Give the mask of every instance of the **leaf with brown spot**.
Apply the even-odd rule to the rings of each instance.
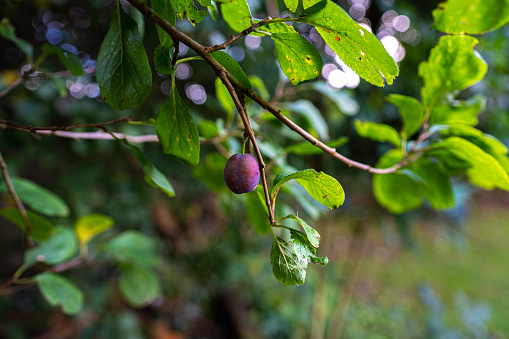
[[[392,84],[395,77],[399,74],[399,70],[395,62],[375,36],[363,28],[357,23],[340,7],[336,4],[327,0],[320,4],[312,7],[302,13],[299,22],[303,22],[315,26],[319,33],[334,52],[351,68],[361,77],[370,83],[380,87],[384,87],[384,78],[388,84]],[[365,54],[361,61],[359,56]]]
[[[293,85],[297,85],[315,79],[321,70],[323,63],[321,56],[309,41],[298,33],[273,33],[271,36],[275,44],[276,53],[280,66],[284,73],[290,80]]]

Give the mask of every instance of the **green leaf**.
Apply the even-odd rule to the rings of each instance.
[[[230,55],[222,51],[211,52],[211,56],[218,62],[235,78],[240,82],[246,86],[251,88],[251,84],[243,69],[241,67]]]
[[[240,32],[248,28],[252,25],[252,16],[246,0],[237,0],[227,3],[223,3],[221,6],[221,12],[225,22],[229,25],[231,29],[237,32]]]
[[[130,145],[131,150],[138,161],[143,167],[144,174],[144,178],[145,182],[154,187],[159,189],[165,193],[170,197],[174,197],[175,193],[173,187],[164,175],[144,156],[140,149],[135,146]]]
[[[438,163],[430,161],[431,160],[421,158],[410,166],[410,169],[423,179],[424,183],[419,185],[420,190],[429,201],[431,205],[435,209],[444,209],[454,207],[454,198],[450,180],[448,175],[443,171]]]
[[[199,2],[201,6],[206,7],[207,7],[212,5],[212,1],[210,0],[198,0],[198,2]]]
[[[66,79],[62,77],[59,77],[53,76],[51,79],[60,97],[64,98],[68,96],[68,92],[69,92],[66,86]]]
[[[323,205],[332,209],[336,209],[343,204],[345,198],[345,194],[339,182],[332,177],[322,172],[317,172],[313,169],[308,169],[287,175],[280,179],[275,183],[271,193],[272,200],[274,200],[282,186],[286,182],[295,178],[299,184],[317,201]]]
[[[283,22],[278,22],[276,23],[264,24],[262,30],[267,32],[274,33],[286,33],[295,34],[297,33],[293,26]],[[262,20],[256,20],[255,18],[254,22],[258,23]]]
[[[269,100],[270,99],[270,95],[263,81],[260,77],[256,76],[249,76],[249,80],[252,85],[253,89],[256,89],[261,97],[265,100]]]
[[[422,124],[424,119],[424,111],[422,106],[420,102],[415,98],[397,94],[391,94],[385,99],[389,102],[399,108],[399,113],[401,117],[403,122],[402,134],[406,140],[411,137],[418,131]]]
[[[465,173],[466,169],[467,169],[473,166],[469,163],[471,162],[466,161],[451,153],[445,149],[437,149],[432,150],[428,152],[428,156],[432,157],[437,160],[441,168],[447,175],[452,176],[461,175]]]
[[[284,2],[286,6],[289,10],[290,12],[294,13],[296,10],[298,6],[299,2],[299,0],[284,0]]]
[[[30,235],[34,240],[42,241],[48,238],[53,232],[54,228],[52,223],[47,219],[32,211],[26,210],[27,214],[30,224],[32,228]],[[23,231],[25,231],[26,227],[22,217],[18,209],[14,208],[4,208],[0,210],[0,215],[11,222],[17,226]]]
[[[174,27],[176,23],[176,18],[175,11],[172,4],[172,1],[166,0],[152,0],[151,3],[152,9],[167,21]],[[171,37],[161,28],[157,25],[157,31],[159,39],[161,45],[169,48],[173,43]]]
[[[384,87],[384,78],[389,85],[393,83],[393,79],[399,74],[399,70],[396,64],[392,58],[386,51],[378,39],[372,34],[357,23],[340,7],[332,1],[327,0],[322,2],[318,5],[310,7],[302,13],[299,21],[315,26],[319,33],[330,47],[345,63],[361,77],[370,83],[380,87]]]
[[[489,190],[494,188],[498,188],[509,191],[509,177],[507,173],[497,160],[492,156],[484,151],[480,148],[467,140],[457,137],[450,137],[440,143],[434,144],[433,148],[443,148],[455,156],[473,165],[465,171],[471,183],[482,188]]]
[[[454,124],[459,123],[474,126],[478,124],[478,120],[477,116],[486,108],[486,97],[482,95],[478,94],[464,101],[458,100],[444,103],[446,104],[435,105],[432,110],[430,117],[430,124]]]
[[[307,267],[309,262],[314,263],[319,263],[324,267],[328,262],[327,257],[316,257],[316,250],[310,243],[306,234],[296,230],[292,230],[291,241],[287,242],[283,239],[279,237],[275,238],[272,246],[270,255],[273,274],[277,280],[286,285],[302,285],[305,281]]]
[[[273,274],[277,280],[287,286],[304,284],[306,276],[306,269],[308,265],[308,261],[303,256],[298,256],[294,249],[293,242],[288,242],[278,236],[273,242],[270,255]]]
[[[208,9],[209,14],[214,21],[217,22],[219,18],[219,13],[217,5],[215,1],[211,1],[211,5],[207,6],[207,11]]]
[[[460,124],[451,124],[449,128],[441,130],[440,132],[442,136],[459,136],[469,141],[497,159],[506,170],[508,169],[505,165],[506,161],[505,159],[508,151],[507,147],[502,142],[491,135],[482,133],[481,131],[471,126]]]
[[[28,63],[32,65],[33,53],[33,48],[32,44],[24,40],[17,37],[15,33],[15,29],[11,24],[9,19],[4,17],[0,23],[0,35],[4,38],[10,41],[16,45],[27,58]]]
[[[185,15],[194,27],[195,23],[199,23],[208,15],[208,11],[199,11],[195,5],[194,6],[193,0],[171,0],[178,19],[183,20]]]
[[[122,295],[129,303],[132,307],[142,307],[147,305],[161,294],[161,288],[156,274],[152,270],[142,267],[134,265],[121,266],[122,274],[119,283],[120,291]]]
[[[306,9],[307,9],[324,0],[302,0],[303,8]]]
[[[220,104],[226,112],[229,119],[232,118],[235,110],[235,105],[226,87],[219,78],[215,78],[215,86],[216,96]]]
[[[170,75],[172,71],[171,61],[174,50],[174,48],[170,40],[169,46],[165,46],[159,45],[155,48],[154,53],[154,61],[155,67],[158,72],[162,74]]]
[[[138,30],[142,39],[143,39],[145,31],[145,22],[143,14],[136,8],[133,6],[132,5],[130,15],[132,19],[136,22],[138,26]]]
[[[76,255],[78,250],[78,242],[75,234],[72,229],[66,227],[56,226],[53,234],[47,239],[45,241],[39,242],[38,246],[25,252],[24,261],[24,266],[29,267],[37,262],[43,262],[49,265],[57,265],[70,259]]]
[[[291,145],[285,148],[285,152],[289,154],[304,155],[315,155],[322,154],[323,151],[321,149],[306,141]],[[341,137],[326,143],[325,144],[330,147],[334,148],[338,148],[347,143],[349,139],[346,137]]]
[[[500,28],[509,22],[509,6],[507,0],[469,0],[467,4],[462,0],[449,0],[446,2],[440,3],[437,8],[432,13],[434,20],[432,28],[441,31],[452,34],[482,34]]]
[[[78,56],[59,47],[48,44],[42,44],[42,57],[44,58],[50,55],[56,55],[62,64],[70,71],[73,76],[78,76],[83,75],[83,68],[79,56]]]
[[[162,145],[164,153],[172,156],[183,163],[190,166],[195,166],[199,163],[200,147],[198,131],[195,122],[190,114],[189,109],[182,100],[175,86],[172,86],[169,96],[169,100],[164,103],[157,116],[156,123],[156,131]]]
[[[487,71],[487,65],[482,58],[473,48],[479,41],[471,36],[461,35],[458,36],[442,36],[439,41],[438,45],[433,48],[427,61],[422,62],[419,66],[418,74],[423,78],[424,85],[421,91],[422,100],[425,107],[429,110],[436,104],[440,102],[440,98],[445,94],[450,92],[462,90],[478,82],[483,78]]]
[[[109,216],[101,214],[90,214],[85,216],[78,218],[74,226],[79,242],[84,245],[91,241],[97,235],[106,231],[112,227],[114,223],[113,219]]]
[[[317,91],[325,96],[334,103],[341,112],[347,115],[352,116],[356,115],[359,111],[360,107],[356,100],[354,99],[351,91],[341,90],[331,90],[325,81],[315,81],[308,85],[312,89]]]
[[[146,53],[138,29],[136,22],[123,11],[121,6],[117,5],[112,13],[111,18],[110,28],[102,43],[97,60],[97,81],[101,90],[102,99],[115,108],[121,110],[129,108],[135,108],[141,105],[151,91],[152,81],[152,74]]]
[[[227,160],[224,156],[218,153],[210,153],[205,156],[205,158],[198,166],[194,167],[192,171],[192,175],[197,179],[201,181],[211,190],[217,193],[227,190],[224,180],[224,170]]]
[[[270,37],[274,40],[276,53],[280,66],[283,72],[294,86],[315,79],[321,72],[323,64],[322,58],[314,46],[304,37],[297,33],[273,33]]]
[[[307,239],[312,247],[317,248],[319,247],[321,237],[317,231],[306,223],[305,221],[297,216],[295,216],[291,214],[289,214],[282,219],[280,220],[292,219],[298,222],[304,230],[306,235]]]
[[[153,267],[159,263],[159,259],[156,252],[156,244],[152,239],[137,231],[125,231],[120,234],[111,240],[106,244],[106,248],[111,255],[120,263],[127,264],[133,264],[138,266]]]
[[[61,306],[64,313],[71,315],[77,314],[82,310],[84,297],[82,291],[67,279],[57,274],[49,272],[45,272],[37,275],[34,278],[38,285],[42,295],[48,302],[51,306]]]
[[[294,113],[298,113],[305,117],[310,126],[316,131],[316,133],[320,139],[329,139],[329,131],[327,123],[323,117],[321,113],[311,101],[301,99],[294,102],[289,102],[285,104],[285,108],[286,108]]]
[[[267,234],[270,230],[269,215],[264,196],[263,189],[260,185],[254,192],[247,194],[247,212],[248,220],[251,226],[259,233],[263,235]]]
[[[204,138],[212,138],[219,135],[218,127],[213,121],[207,120],[202,120],[198,123],[197,128],[198,126],[199,135]]]
[[[316,264],[320,264],[324,267],[328,262],[328,257],[318,257],[314,254],[316,254],[316,249],[312,247],[307,238],[305,234],[299,231],[293,230],[291,235],[291,239],[293,239],[293,244],[295,253],[300,257],[306,258],[310,262]]]
[[[55,194],[52,192],[38,185],[31,181],[21,178],[12,177],[11,180],[16,191],[21,200],[29,207],[35,211],[48,216],[61,217],[65,217],[69,215],[70,211],[68,205]],[[0,186],[0,192],[6,191],[6,187],[3,182]]]
[[[363,137],[369,138],[376,141],[383,142],[388,142],[397,147],[401,147],[401,142],[400,137],[397,131],[392,127],[388,125],[384,124],[380,124],[368,121],[362,122],[356,118],[355,123],[355,128],[358,134]]]
[[[391,213],[398,214],[417,208],[423,203],[423,197],[421,192],[416,187],[416,183],[411,177],[404,174],[397,173],[395,174],[385,174],[381,175],[377,174],[373,176],[372,186],[374,195],[379,204],[385,208]],[[392,166],[399,162],[403,157],[400,149],[393,149],[383,155],[379,160],[376,166],[378,168],[387,168]]]
[[[311,219],[316,220],[320,218],[323,212],[322,206],[319,206],[314,200],[301,186],[296,183],[289,182],[288,184],[284,185],[283,190],[293,199],[300,207]],[[288,214],[291,210],[279,212],[282,214]]]

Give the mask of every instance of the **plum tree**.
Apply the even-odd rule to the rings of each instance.
[[[229,158],[225,166],[224,175],[225,182],[228,188],[235,194],[239,194],[252,192],[258,185],[260,180],[260,172],[259,165],[255,157],[250,154],[235,154]]]

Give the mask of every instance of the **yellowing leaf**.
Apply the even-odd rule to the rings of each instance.
[[[104,232],[112,227],[114,223],[113,219],[111,217],[101,214],[91,214],[86,216],[80,217],[76,222],[75,227],[75,231],[79,240],[80,244],[86,244],[93,238],[99,234]]]

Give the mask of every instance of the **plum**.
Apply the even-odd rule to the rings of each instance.
[[[250,154],[235,154],[229,158],[226,164],[224,172],[224,177],[226,185],[233,193],[238,194],[251,192],[258,186],[260,179],[260,171],[258,162],[255,157]]]

